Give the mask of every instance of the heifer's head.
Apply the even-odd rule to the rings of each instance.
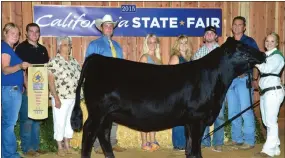
[[[240,75],[248,70],[253,68],[255,64],[260,64],[264,62],[266,58],[265,53],[261,52],[258,50],[240,42],[236,40],[231,37],[229,37],[225,43],[221,46],[225,52],[227,59],[233,66],[237,75]]]

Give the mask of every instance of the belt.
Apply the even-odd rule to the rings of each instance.
[[[264,89],[260,91],[260,95],[262,95],[268,91],[273,90],[282,89],[282,86],[272,86],[274,87],[269,87]]]

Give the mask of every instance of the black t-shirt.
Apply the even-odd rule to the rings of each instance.
[[[21,43],[17,46],[15,51],[16,53],[22,60],[31,64],[41,64],[48,63],[49,59],[48,53],[46,48],[42,45],[38,43],[38,47],[36,47],[31,44],[26,40],[25,41]]]

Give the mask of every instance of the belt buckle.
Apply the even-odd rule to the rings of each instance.
[[[16,91],[18,90],[18,86],[13,86],[12,89]]]

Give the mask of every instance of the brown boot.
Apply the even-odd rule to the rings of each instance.
[[[219,146],[214,146],[212,150],[216,152],[222,152],[223,148],[222,149],[222,145],[217,145]]]
[[[38,149],[40,150],[35,151],[37,152],[41,155],[46,154],[49,152],[45,151]]]
[[[226,142],[225,145],[226,146],[240,146],[244,143],[239,143],[232,141],[228,141],[230,142]]]
[[[28,152],[24,153],[25,156],[30,157],[37,157],[41,155],[37,152],[33,150],[29,150]]]
[[[225,142],[225,146],[229,148],[230,150],[235,149],[233,150],[238,150],[241,145],[242,147],[243,143],[239,143],[231,141],[226,143]]]
[[[115,145],[112,147],[114,151],[119,152],[125,151],[126,149],[121,147],[116,144],[117,145]]]

